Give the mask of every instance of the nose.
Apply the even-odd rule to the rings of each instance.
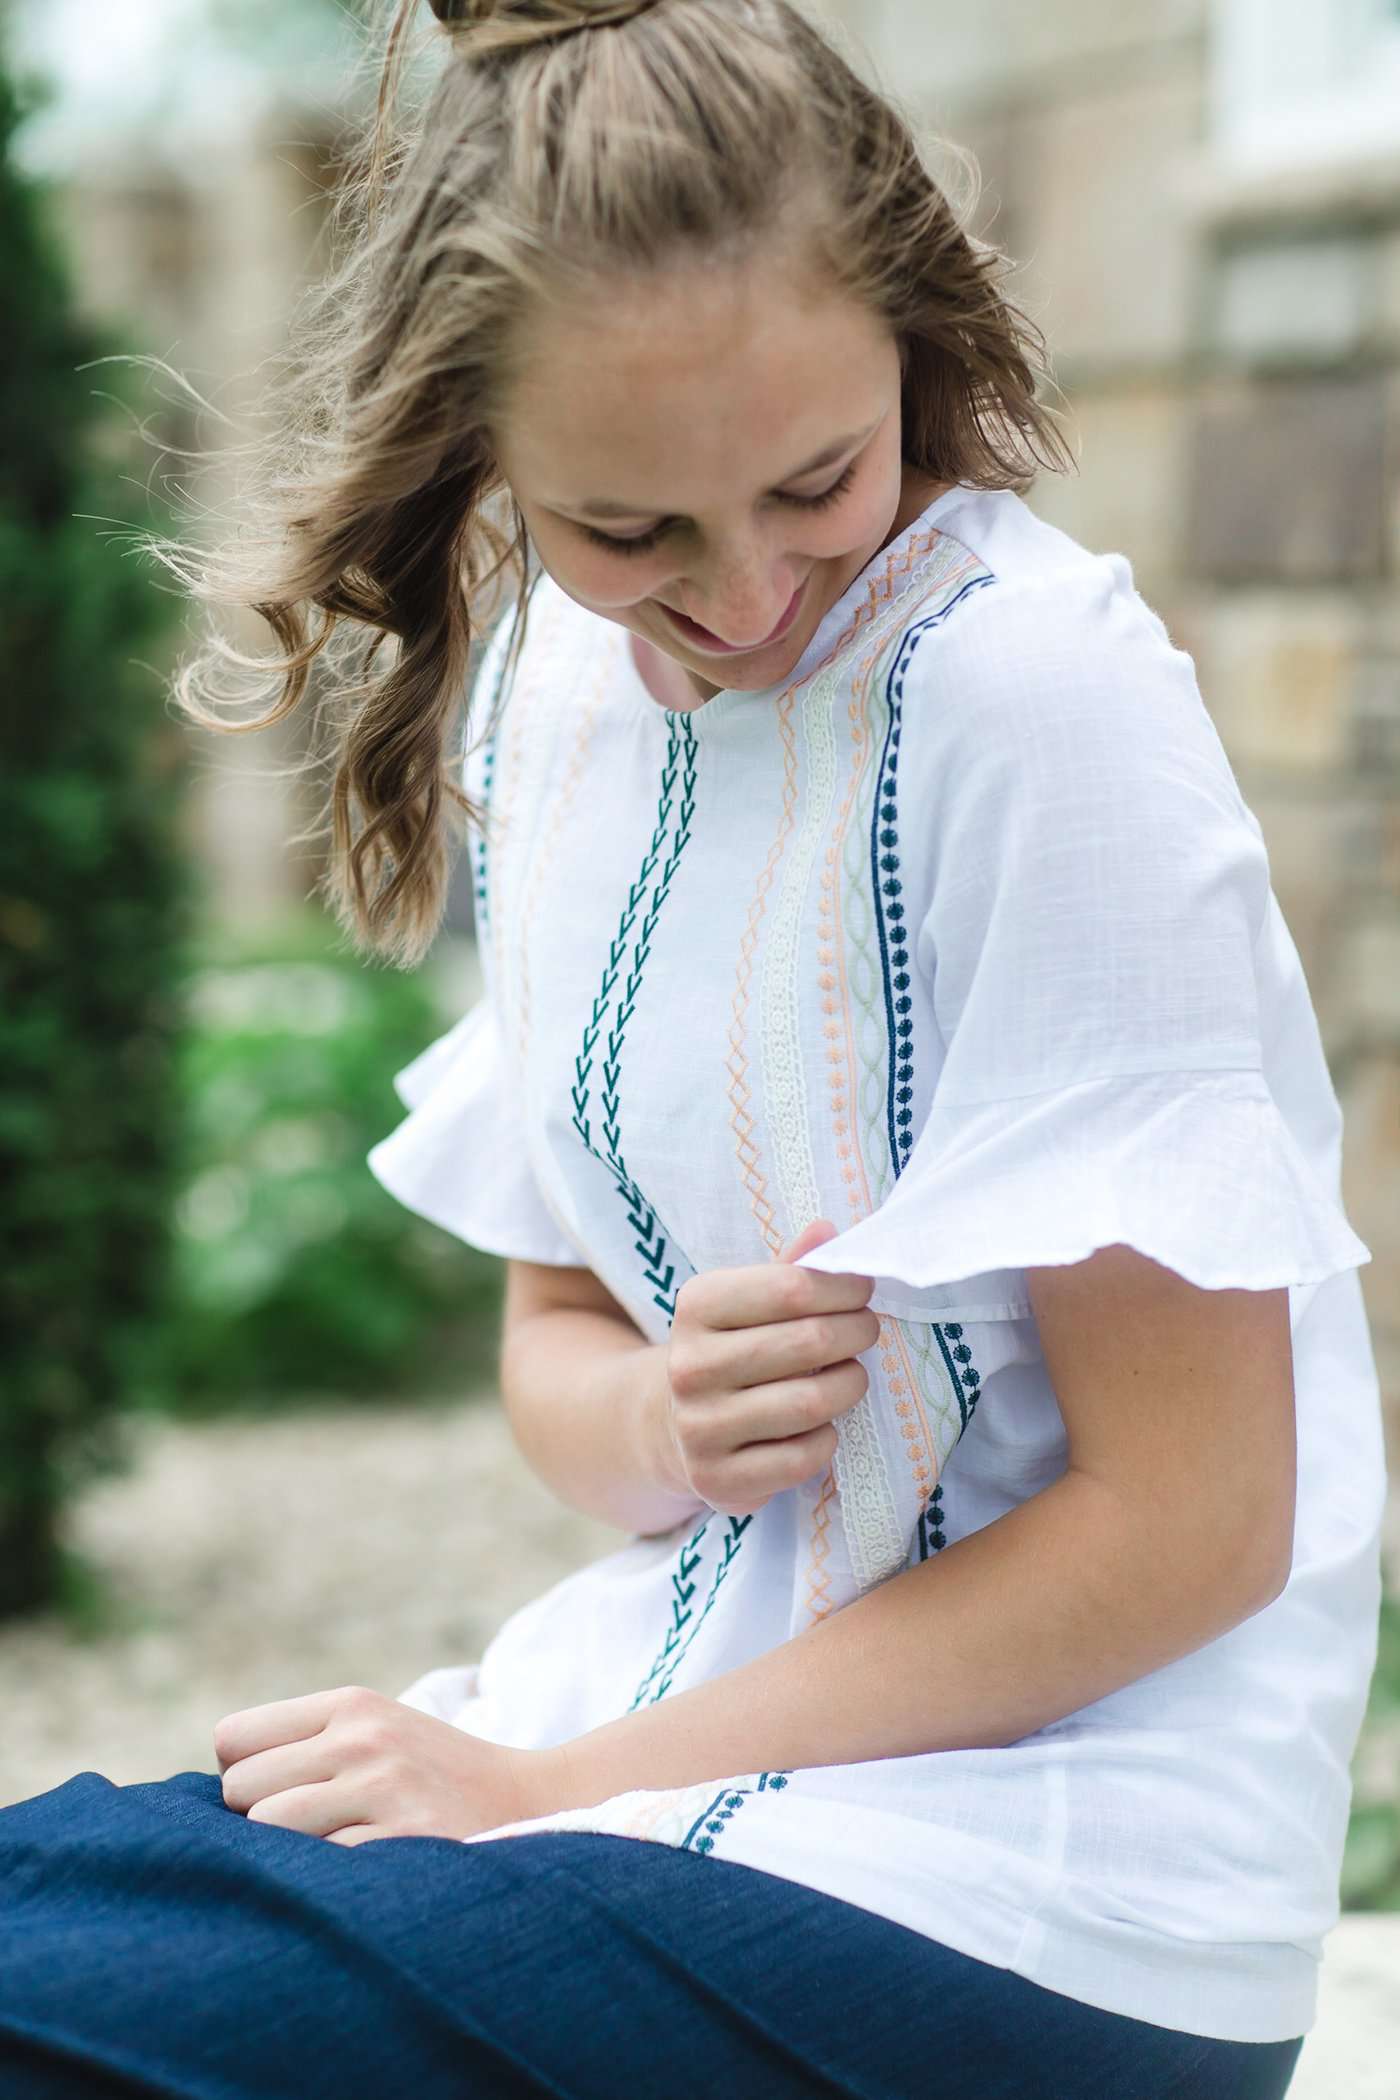
[[[767,589],[756,588],[752,571],[736,578],[730,588],[703,596],[687,590],[682,593],[682,610],[691,619],[731,647],[753,647],[766,640],[781,621],[798,586],[789,574],[772,580]]]
[[[682,613],[735,649],[753,649],[776,629],[801,581],[805,563],[764,542],[765,534],[748,532],[741,538],[731,538],[725,546],[708,548],[712,557],[678,579]]]

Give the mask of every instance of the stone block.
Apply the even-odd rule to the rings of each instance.
[[[1150,604],[1169,584],[1177,559],[1185,489],[1181,437],[1186,405],[1181,388],[1148,383],[1121,390],[1076,389],[1062,430],[1080,459],[1078,475],[1041,474],[1028,499],[1033,510],[1095,552],[1124,552],[1133,565],[1135,584]]]
[[[1241,363],[1260,364],[1303,357],[1341,359],[1355,350],[1370,333],[1377,296],[1378,256],[1376,240],[1358,234],[1336,233],[1228,246],[1214,257],[1210,297],[1215,347]]]
[[[1338,1062],[1334,1077],[1344,1120],[1342,1193],[1346,1215],[1374,1258],[1361,1272],[1369,1315],[1374,1324],[1392,1334],[1400,1327],[1400,1158],[1400,1051],[1375,1050]]]
[[[1400,351],[1400,228],[1389,228],[1381,238],[1377,254],[1374,320],[1376,334],[1380,341]]]
[[[1383,898],[1354,908],[1343,936],[1339,981],[1349,1010],[1353,1033],[1371,1046],[1391,1044],[1400,1067],[1400,906]],[[1394,1162],[1398,1192],[1400,1188],[1400,1096],[1397,1096],[1397,1146]]]
[[[1180,360],[1189,346],[1197,254],[1195,237],[1173,192],[1169,173],[1203,127],[1203,87],[1199,65],[1165,61],[1110,89],[1063,95],[1025,110],[1013,204],[1029,283],[1054,355],[1090,375],[1125,364],[1160,367]]]
[[[880,0],[862,7],[838,0],[836,10],[868,44],[888,81],[901,82],[921,97],[993,99],[1006,93],[1048,92],[1063,81],[1081,80],[1098,69],[1150,71],[1161,53],[1183,45],[1201,48],[1209,0],[1058,0],[1053,8],[1034,0],[980,0],[976,7],[931,8],[925,0]]]
[[[1384,650],[1368,650],[1359,663],[1355,701],[1354,746],[1357,765],[1372,779],[1388,777],[1392,782],[1400,781],[1400,654]]]
[[[978,238],[989,242],[1019,263],[1021,251],[1019,222],[1015,207],[1020,128],[1014,111],[994,106],[960,105],[944,112],[937,123],[911,112],[927,163],[954,203],[962,220]],[[971,202],[965,168],[947,148],[948,141],[973,155],[979,192]],[[1018,294],[1014,271],[1006,287],[1013,298]]]
[[[1190,575],[1224,581],[1362,581],[1380,577],[1386,569],[1386,388],[1384,375],[1367,372],[1345,376],[1214,382],[1195,403],[1189,442],[1187,564]]]
[[[1351,835],[1346,808],[1335,798],[1303,788],[1273,793],[1266,787],[1256,787],[1247,774],[1240,778],[1241,792],[1260,825],[1268,852],[1272,887],[1299,955],[1325,1045],[1347,1040],[1347,1008],[1337,991],[1336,930],[1346,907],[1350,884],[1346,842]]]
[[[1196,613],[1197,667],[1203,697],[1234,765],[1243,773],[1255,770],[1307,779],[1344,768],[1351,752],[1351,708],[1361,613],[1351,595],[1335,591],[1290,594],[1276,590],[1221,592],[1207,613]]]

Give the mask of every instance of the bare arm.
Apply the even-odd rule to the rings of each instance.
[[[533,1471],[562,1502],[624,1531],[649,1536],[673,1529],[680,1521],[709,1507],[692,1493],[675,1493],[673,1463],[662,1442],[666,1347],[648,1343],[627,1314],[589,1269],[509,1261],[500,1372],[501,1390],[515,1441]]]
[[[759,1770],[817,1766],[975,1746],[1005,1746],[1216,1639],[1281,1594],[1291,1559],[1296,1446],[1287,1291],[1200,1290],[1131,1249],[1115,1246],[1070,1267],[1029,1271],[1045,1356],[1070,1436],[1071,1462],[1064,1476],[1008,1513],[745,1665],[533,1755],[530,1815],[591,1805],[632,1788],[667,1788]]]

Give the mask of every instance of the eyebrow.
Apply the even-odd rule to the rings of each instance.
[[[795,480],[833,462],[846,451],[869,438],[878,426],[878,421],[865,431],[843,437],[825,448],[805,464],[784,477],[785,481]],[[635,517],[652,515],[645,506],[624,504],[605,500],[597,500],[559,507],[587,512],[599,517]]]

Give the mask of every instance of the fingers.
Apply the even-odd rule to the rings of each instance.
[[[730,1452],[711,1464],[697,1466],[696,1491],[717,1510],[737,1516],[757,1510],[774,1497],[825,1471],[837,1446],[837,1431],[829,1421],[802,1434],[777,1441],[752,1443]]]
[[[222,1717],[214,1727],[213,1744],[222,1768],[269,1747],[316,1736],[329,1720],[344,1695],[345,1687],[254,1706]]]
[[[735,1475],[731,1470],[744,1452],[752,1455],[743,1476],[748,1479],[762,1478],[769,1493],[789,1484],[789,1455],[780,1447],[828,1429],[834,1445],[833,1419],[857,1404],[869,1387],[868,1375],[861,1364],[849,1360],[803,1378],[755,1386],[731,1395],[676,1404],[677,1421],[693,1491],[714,1502],[710,1488],[731,1485]],[[794,1477],[807,1479],[816,1461]]]
[[[223,1772],[222,1787],[225,1806],[248,1814],[256,1803],[287,1788],[323,1783],[333,1777],[336,1767],[329,1745],[323,1735],[305,1741],[277,1746],[231,1763]]]
[[[877,1343],[882,1325],[879,1316],[864,1308],[852,1313],[834,1313],[740,1330],[683,1332],[672,1340],[669,1362],[671,1386],[678,1399],[698,1397],[705,1392],[731,1392],[778,1380],[800,1378],[858,1357]]]
[[[721,1331],[857,1310],[865,1306],[874,1288],[874,1278],[855,1274],[828,1275],[795,1267],[787,1261],[702,1271],[684,1282],[677,1293],[675,1322]]]
[[[248,1822],[261,1822],[323,1838],[354,1825],[361,1812],[361,1803],[343,1781],[333,1781],[297,1786],[274,1793],[255,1803],[247,1812]]]
[[[819,1218],[814,1220],[790,1242],[780,1250],[777,1259],[782,1262],[795,1262],[804,1254],[836,1235],[837,1229],[831,1219]]]

